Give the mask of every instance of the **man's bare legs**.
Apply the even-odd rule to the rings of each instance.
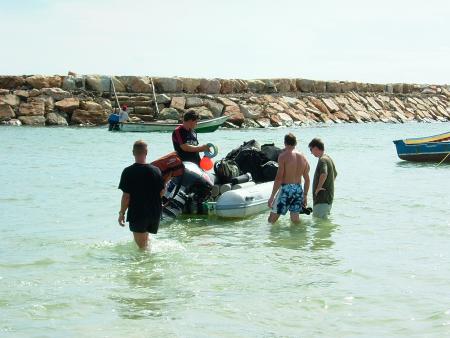
[[[297,224],[301,222],[300,221],[299,213],[296,213],[290,212],[290,218],[292,222]]]
[[[271,212],[268,218],[268,222],[272,224],[274,224],[278,219],[280,215],[275,213]]]
[[[133,232],[134,239],[140,250],[144,250],[147,249],[148,245],[148,238],[149,236],[148,232],[142,233]]]

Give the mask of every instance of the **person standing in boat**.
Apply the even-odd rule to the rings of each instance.
[[[334,163],[330,156],[324,153],[325,146],[321,139],[315,137],[309,144],[308,146],[311,152],[315,157],[319,158],[313,180],[313,216],[321,218],[327,218],[331,210],[334,197],[334,183],[337,173]]]
[[[116,112],[112,113],[109,117],[108,119],[109,127],[109,131],[115,130],[119,130],[119,125],[120,123],[128,121],[129,117],[127,110],[128,110],[128,106],[127,105],[123,105],[118,113]]]
[[[119,114],[119,123],[125,122],[128,121],[129,117],[128,112],[128,106],[124,104]]]
[[[300,220],[299,215],[302,208],[307,206],[307,196],[310,184],[309,171],[309,164],[305,156],[295,150],[297,142],[296,138],[291,132],[284,137],[285,150],[278,156],[278,171],[273,185],[273,189],[267,205],[272,209],[267,222],[274,224],[277,221],[280,215],[284,215],[290,210],[290,217],[292,222],[298,223]],[[302,187],[302,176],[304,179],[304,190]]]
[[[197,134],[195,130],[199,117],[198,113],[193,110],[188,110],[183,117],[183,124],[179,126],[173,131],[172,136],[173,147],[182,161],[186,161],[196,163],[198,166],[200,163],[200,152],[208,151],[209,147],[205,144],[200,146],[197,138]]]
[[[139,248],[143,250],[147,248],[149,239],[149,233],[156,234],[158,230],[161,216],[162,208],[161,196],[163,195],[165,186],[160,169],[150,164],[146,164],[147,148],[147,144],[141,140],[137,140],[133,146],[133,153],[135,160],[134,164],[124,169],[122,173],[119,185],[119,189],[123,192],[121,200],[121,206],[118,221],[121,226],[125,226],[125,213],[128,209],[127,215],[127,219],[130,229],[133,233],[134,239]]]

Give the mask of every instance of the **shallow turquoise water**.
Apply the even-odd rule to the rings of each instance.
[[[124,336],[141,337],[231,337],[254,336],[394,337],[413,336],[441,337],[450,335],[450,197],[450,165],[412,164],[398,160],[392,140],[399,138],[423,136],[449,131],[450,123],[396,125],[374,124],[289,129],[300,139],[299,149],[305,151],[314,169],[316,161],[307,151],[306,143],[313,137],[321,136],[339,171],[333,216],[330,221],[317,221],[306,215],[301,225],[291,225],[286,217],[273,227],[266,223],[266,214],[235,222],[208,218],[181,219],[169,226],[163,226],[154,241],[151,254],[136,251],[129,231],[116,225],[120,196],[117,186],[121,169],[132,162],[130,146],[139,136],[150,143],[150,160],[171,151],[170,134],[113,134],[101,129],[0,127],[0,214],[1,218],[0,273],[0,337],[74,337],[85,336],[114,337]],[[288,129],[273,130],[227,131],[199,135],[201,141],[218,143],[223,155],[244,140],[255,138],[262,143],[276,141],[279,145]]]

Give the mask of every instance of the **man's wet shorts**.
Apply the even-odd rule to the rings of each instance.
[[[299,184],[282,184],[278,192],[276,197],[272,208],[272,212],[281,215],[285,215],[289,211],[293,213],[300,213],[302,207],[303,201],[303,187]]]

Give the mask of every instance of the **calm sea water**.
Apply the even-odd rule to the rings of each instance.
[[[265,213],[239,222],[204,218],[182,219],[161,228],[154,240],[151,252],[138,252],[128,229],[119,227],[116,221],[121,193],[117,188],[121,170],[132,162],[131,145],[139,137],[150,143],[150,160],[171,151],[170,134],[128,134],[110,133],[103,129],[0,127],[0,231],[0,336],[11,337],[237,337],[248,336],[271,337],[396,337],[410,336],[441,337],[450,335],[450,165],[405,163],[397,158],[392,139],[423,136],[450,131],[450,123],[389,125],[374,124],[268,130],[235,131],[227,130],[199,135],[200,141],[218,143],[222,155],[249,138],[281,145],[285,132],[293,131],[300,140],[299,149],[305,152],[314,169],[316,162],[305,147],[311,138],[318,136],[323,138],[339,172],[336,184],[336,198],[331,221],[319,221],[304,215],[301,225],[291,225],[286,217],[272,227],[267,222]]]

